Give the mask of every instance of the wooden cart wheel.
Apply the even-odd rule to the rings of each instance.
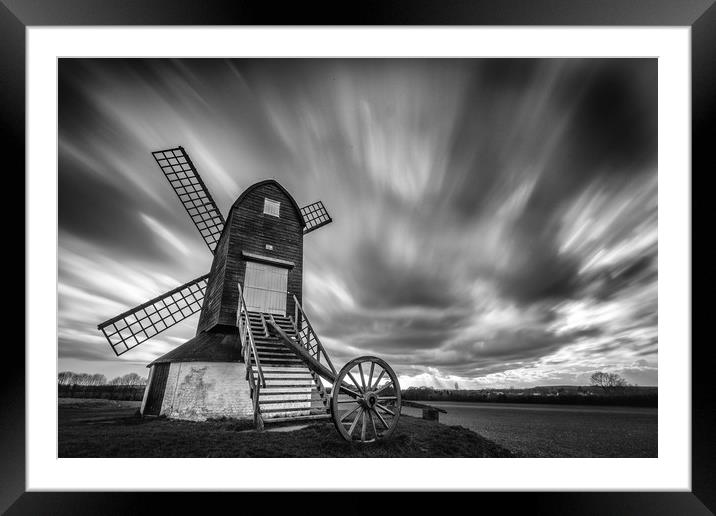
[[[399,419],[401,408],[401,394],[397,377],[391,367],[382,359],[370,356],[363,356],[350,361],[340,371],[332,388],[331,411],[334,424],[343,438],[349,441],[371,442],[389,437],[394,431]]]

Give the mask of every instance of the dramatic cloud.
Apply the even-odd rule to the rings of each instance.
[[[304,291],[306,310],[337,365],[363,353],[382,356],[397,369],[403,385],[490,386],[585,383],[595,370],[614,371],[641,385],[657,385],[657,287],[656,59],[559,59],[133,60],[60,60],[59,231],[59,368],[111,374],[130,370],[145,374],[144,365],[193,335],[197,321],[192,317],[118,359],[96,329],[97,323],[208,271],[212,258],[149,152],[182,144],[190,155],[223,213],[244,189],[258,180],[275,177],[303,204],[323,199],[335,222],[305,238]]]

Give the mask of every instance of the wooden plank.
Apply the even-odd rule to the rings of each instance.
[[[170,365],[169,363],[160,363],[154,365],[153,368],[152,381],[148,387],[149,391],[147,396],[147,400],[143,415],[159,415],[163,400],[167,382]]]

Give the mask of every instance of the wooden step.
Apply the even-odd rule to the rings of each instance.
[[[273,411],[261,411],[261,415],[264,421],[275,418],[289,418],[301,416],[310,416],[310,408],[302,408],[300,409],[289,409]]]
[[[264,377],[267,381],[270,380],[284,380],[313,381],[312,375],[308,374],[290,374],[286,375],[278,373],[264,373]]]
[[[268,341],[271,342],[283,343],[284,342],[282,338],[277,336],[274,334],[270,333],[267,335],[262,333],[258,334],[254,333],[254,339],[256,343]],[[296,336],[291,332],[285,332],[289,337],[296,340]]]
[[[267,393],[261,391],[259,395],[259,403],[271,403],[294,402],[310,402],[312,399],[312,392],[275,394]]]
[[[264,374],[271,373],[289,374],[298,373],[300,374],[305,373],[310,373],[310,371],[307,367],[303,366],[262,366],[262,371]],[[252,369],[255,373],[257,371],[257,367],[254,365],[252,365]]]
[[[276,356],[290,358],[294,358],[299,359],[294,352],[293,354],[290,350],[277,348],[274,348],[269,350],[265,349],[260,349],[262,350],[257,349],[257,353],[260,357],[258,358]]]
[[[259,358],[276,356],[279,357],[295,357],[295,355],[288,350],[275,349],[275,350],[266,351],[258,352]]]
[[[267,370],[262,367],[262,372],[265,377],[280,378],[308,378],[313,379],[313,377],[308,369],[304,368],[287,367],[285,368],[276,368],[271,370]],[[256,374],[258,370],[253,369]]]
[[[267,355],[281,355],[293,357],[298,359],[297,355],[290,350],[286,348],[276,347],[257,347],[257,352],[260,357]]]
[[[287,417],[284,418],[278,417],[269,418],[264,422],[268,423],[275,424],[287,422],[312,421],[331,419],[329,414],[308,414],[310,415]]]
[[[269,365],[276,366],[281,365],[292,366],[296,366],[304,364],[300,359],[281,358],[275,357],[268,357],[262,358],[260,357],[259,359],[263,367]],[[252,359],[252,366],[253,364],[253,357]]]
[[[270,353],[275,353],[288,354],[296,356],[294,352],[293,352],[288,348],[284,346],[268,345],[270,346],[262,345],[257,345],[256,349],[257,352]]]
[[[295,354],[287,350],[279,348],[268,348],[270,349],[263,348],[257,349],[257,353],[260,358],[266,356],[283,356],[287,357],[298,358]]]
[[[301,361],[295,360],[294,361],[275,359],[262,359],[261,362],[262,366],[282,366],[293,367],[302,365]],[[252,364],[253,366],[253,361]]]
[[[309,369],[305,365],[301,364],[292,365],[288,366],[282,366],[270,365],[264,366],[262,363],[262,369],[264,372],[271,371],[285,372],[290,371],[300,372],[301,371],[306,371]],[[256,371],[256,365],[252,363],[251,367]]]
[[[277,341],[256,341],[255,344],[257,349],[264,349],[262,348],[270,349],[274,349],[290,351],[290,348],[285,343]]]
[[[312,378],[300,379],[289,379],[265,378],[267,387],[280,386],[291,386],[295,387],[304,386],[309,386],[313,387],[314,384]]]
[[[286,394],[300,394],[311,393],[313,389],[313,386],[308,386],[304,385],[302,386],[271,386],[267,385],[266,387],[261,388],[259,396],[267,395]]]
[[[262,372],[266,373],[269,372],[276,372],[287,371],[287,374],[294,372],[307,371],[307,368],[301,364],[277,365],[262,365]],[[255,365],[252,365],[251,368],[254,373],[257,373],[257,369]]]
[[[256,346],[270,346],[279,347],[287,349],[290,349],[286,343],[277,339],[268,339],[258,338],[254,341]]]
[[[310,400],[301,400],[279,401],[273,401],[265,402],[260,399],[259,404],[260,410],[262,414],[269,412],[296,410],[310,410],[311,406]]]

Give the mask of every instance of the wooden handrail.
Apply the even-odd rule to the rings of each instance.
[[[274,331],[286,342],[288,343],[301,360],[309,366],[309,369],[313,370],[322,377],[333,383],[337,377],[337,373],[331,370],[324,365],[317,361],[311,352],[301,343],[299,339],[293,339],[277,324],[272,314],[269,314],[269,323]]]
[[[263,430],[263,420],[260,413],[259,396],[261,387],[266,387],[265,377],[262,368],[257,351],[250,323],[249,316],[242,289],[241,284],[237,284],[239,292],[239,304],[237,312],[237,325],[239,332],[244,360],[246,367],[246,379],[251,386],[255,425],[259,430]],[[258,382],[254,377],[251,361],[253,355],[258,377]]]
[[[264,336],[267,337],[268,337],[268,330],[264,312],[260,312],[260,317],[262,325],[264,332]]]
[[[252,354],[255,362],[261,386],[265,387],[266,385],[264,375],[256,347],[250,324],[247,307],[245,302],[241,285],[237,283],[239,291],[239,310],[237,314],[237,326],[239,326],[242,337],[242,344],[247,351],[245,354],[245,359],[249,359],[248,350]],[[248,337],[249,346],[245,346],[243,339],[244,332],[241,331],[241,326],[238,324],[242,315],[245,317],[245,321],[244,330]],[[246,360],[246,364],[250,364],[250,360]]]
[[[326,362],[334,374],[338,374],[331,361],[316,332],[314,330],[294,293],[293,298],[295,305],[295,312],[296,316],[294,322],[294,327],[299,342],[301,338],[300,325],[301,323],[298,316],[300,311],[301,318],[306,322],[309,333],[306,344],[300,342],[308,349],[309,341],[313,338],[318,346],[318,353],[316,353],[316,360],[320,361],[320,356],[322,354]]]
[[[269,324],[274,332],[279,335],[302,361],[306,364],[308,368],[319,376],[334,384],[338,375],[335,371],[330,369],[318,361],[316,357],[306,348],[302,342],[289,336],[276,322],[272,314],[269,314]],[[343,384],[340,388],[341,392],[355,398],[360,395],[348,388]]]

